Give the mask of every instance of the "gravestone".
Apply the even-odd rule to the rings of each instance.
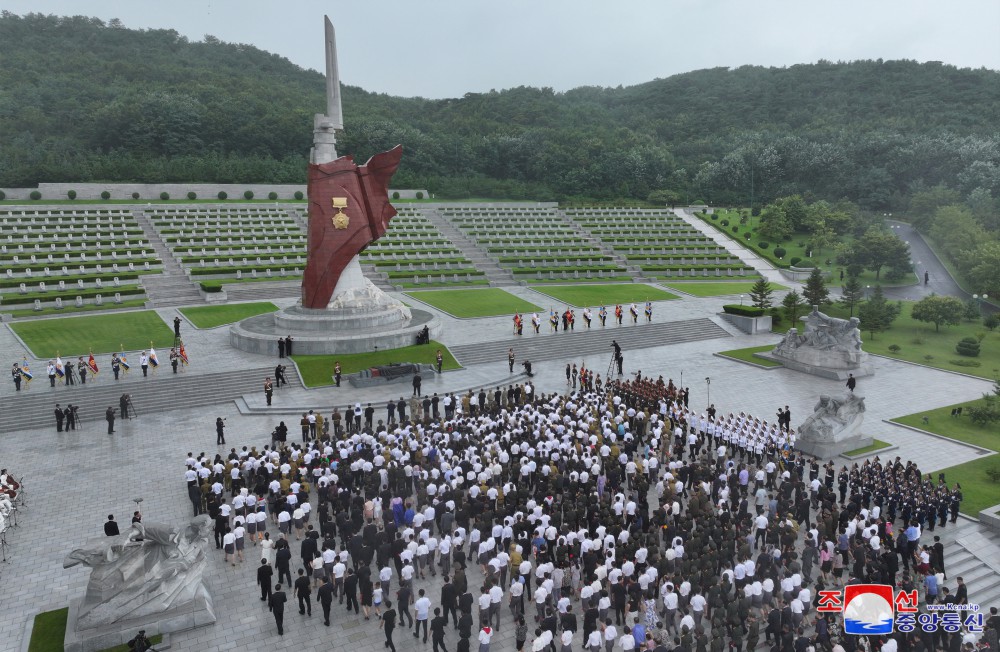
[[[21,294],[25,294],[28,292],[27,287],[25,283],[20,283],[19,287],[19,291]]]
[[[102,306],[103,304],[103,298],[101,294],[97,294],[95,298],[95,302],[97,306]]]
[[[62,309],[63,305],[62,298],[57,297],[55,300],[55,308],[58,309]]]
[[[77,284],[78,288],[84,288],[84,280],[82,279],[78,279]]]
[[[83,297],[78,295],[77,297],[76,295],[75,306],[78,308],[83,307],[84,304]]]
[[[120,287],[120,282],[119,277],[115,276],[114,278],[113,276],[113,285],[116,287]]]
[[[60,291],[64,291],[66,286],[65,285],[65,281],[61,280],[58,283],[58,287]]]
[[[33,310],[37,311],[41,311],[42,309],[41,301],[39,299],[35,299],[34,302],[34,306]]]
[[[115,293],[114,298],[114,302],[117,304],[121,304],[122,302],[121,294],[119,293]]]
[[[39,283],[39,291],[42,292],[46,292],[46,285],[44,281],[40,282]]]

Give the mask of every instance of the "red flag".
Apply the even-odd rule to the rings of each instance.
[[[91,372],[95,375],[99,373],[97,362],[92,353],[91,353],[87,362],[87,366],[90,368]]]

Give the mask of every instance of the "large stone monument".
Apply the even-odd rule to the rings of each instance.
[[[64,649],[68,652],[90,652],[122,644],[133,638],[141,630],[145,630],[149,636],[186,630],[216,622],[212,600],[202,580],[207,557],[204,549],[212,528],[212,521],[206,514],[192,519],[187,525],[179,527],[148,523],[134,523],[129,531],[116,537],[96,539],[69,553],[64,561],[64,569],[82,564],[93,568],[84,597],[70,603]]]
[[[337,158],[335,130],[344,129],[334,27],[327,16],[325,20],[327,89],[327,111],[314,117],[314,141],[308,168],[308,227],[307,260],[302,282],[300,304],[271,314],[250,318],[230,327],[230,342],[235,348],[256,353],[277,354],[277,337],[293,336],[295,354],[323,354],[368,352],[377,349],[391,349],[414,344],[418,333],[427,327],[432,337],[440,331],[440,322],[429,312],[411,309],[386,294],[363,275],[358,255],[370,244],[386,233],[390,220],[397,214],[388,197],[389,183],[401,160],[402,146],[375,155],[364,165],[358,166],[350,155]]]
[[[801,318],[805,325],[801,334],[797,328],[790,328],[783,340],[768,354],[761,355],[774,360],[791,369],[829,378],[844,380],[851,374],[858,378],[872,374],[867,353],[863,351],[858,318],[848,320],[830,317],[820,312],[817,306],[813,306],[812,313]]]
[[[871,445],[874,440],[859,433],[863,422],[865,410],[864,397],[850,393],[842,397],[821,396],[814,409],[814,413],[807,418],[797,430],[796,449],[821,459],[830,459],[846,451],[853,450]]]

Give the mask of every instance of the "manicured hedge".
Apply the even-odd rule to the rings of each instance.
[[[724,313],[750,317],[758,317],[763,316],[767,313],[765,309],[750,306],[735,304],[728,304],[723,306]]]

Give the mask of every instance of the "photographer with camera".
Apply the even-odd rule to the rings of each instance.
[[[223,445],[226,443],[224,437],[225,419],[219,416],[216,421],[217,445]]]
[[[145,634],[145,630],[140,630],[136,636],[127,643],[129,650],[135,652],[145,652],[150,651],[155,652],[155,648],[153,648],[150,639]]]

